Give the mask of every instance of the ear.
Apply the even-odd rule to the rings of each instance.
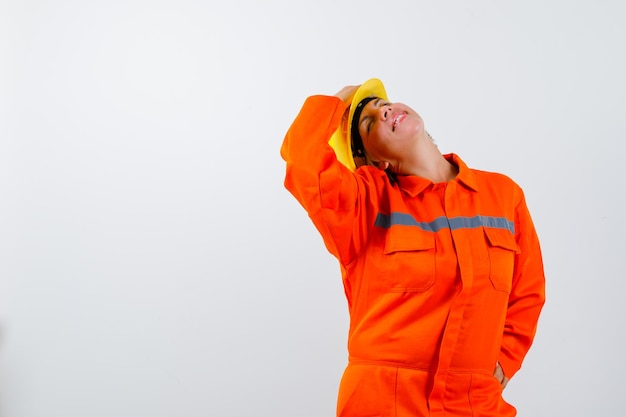
[[[385,171],[390,165],[390,163],[385,161],[381,161],[383,162],[377,162],[375,163],[377,168],[383,171]]]

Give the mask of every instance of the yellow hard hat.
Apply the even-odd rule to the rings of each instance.
[[[351,170],[355,171],[357,167],[353,156],[351,130],[353,117],[359,103],[369,97],[373,97],[380,98],[384,100],[388,100],[388,98],[383,84],[378,78],[372,78],[360,85],[353,97],[349,110],[347,123],[342,123],[330,138],[329,145],[334,149],[337,159],[343,164]]]

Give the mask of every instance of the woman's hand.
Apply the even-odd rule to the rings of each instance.
[[[338,97],[343,100],[343,101],[348,107],[351,103],[353,97],[359,87],[359,85],[355,86],[347,86],[343,88],[338,92],[334,96]]]
[[[498,361],[496,365],[494,372],[494,377],[501,383],[502,387],[502,389],[504,389],[508,383],[509,379],[509,378],[505,376],[502,368]]]

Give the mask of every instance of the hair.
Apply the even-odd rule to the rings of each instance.
[[[392,171],[391,166],[389,166],[386,170],[385,168],[385,172],[392,186],[396,184],[398,181],[397,175],[396,173]]]

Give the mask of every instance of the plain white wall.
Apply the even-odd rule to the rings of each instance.
[[[624,274],[626,257],[622,163],[624,152],[626,7],[622,1],[338,1],[136,0],[82,1],[4,0],[0,5],[0,413],[3,417],[84,416],[334,416],[337,386],[346,361],[347,312],[338,267],[300,206],[283,188],[284,165],[278,153],[284,135],[307,95],[329,94],[372,77],[382,78],[392,100],[405,102],[420,112],[442,151],[459,153],[471,167],[504,172],[524,188],[543,246],[548,298],[536,339],[523,368],[504,393],[523,416],[624,416],[621,375],[626,369]]]

